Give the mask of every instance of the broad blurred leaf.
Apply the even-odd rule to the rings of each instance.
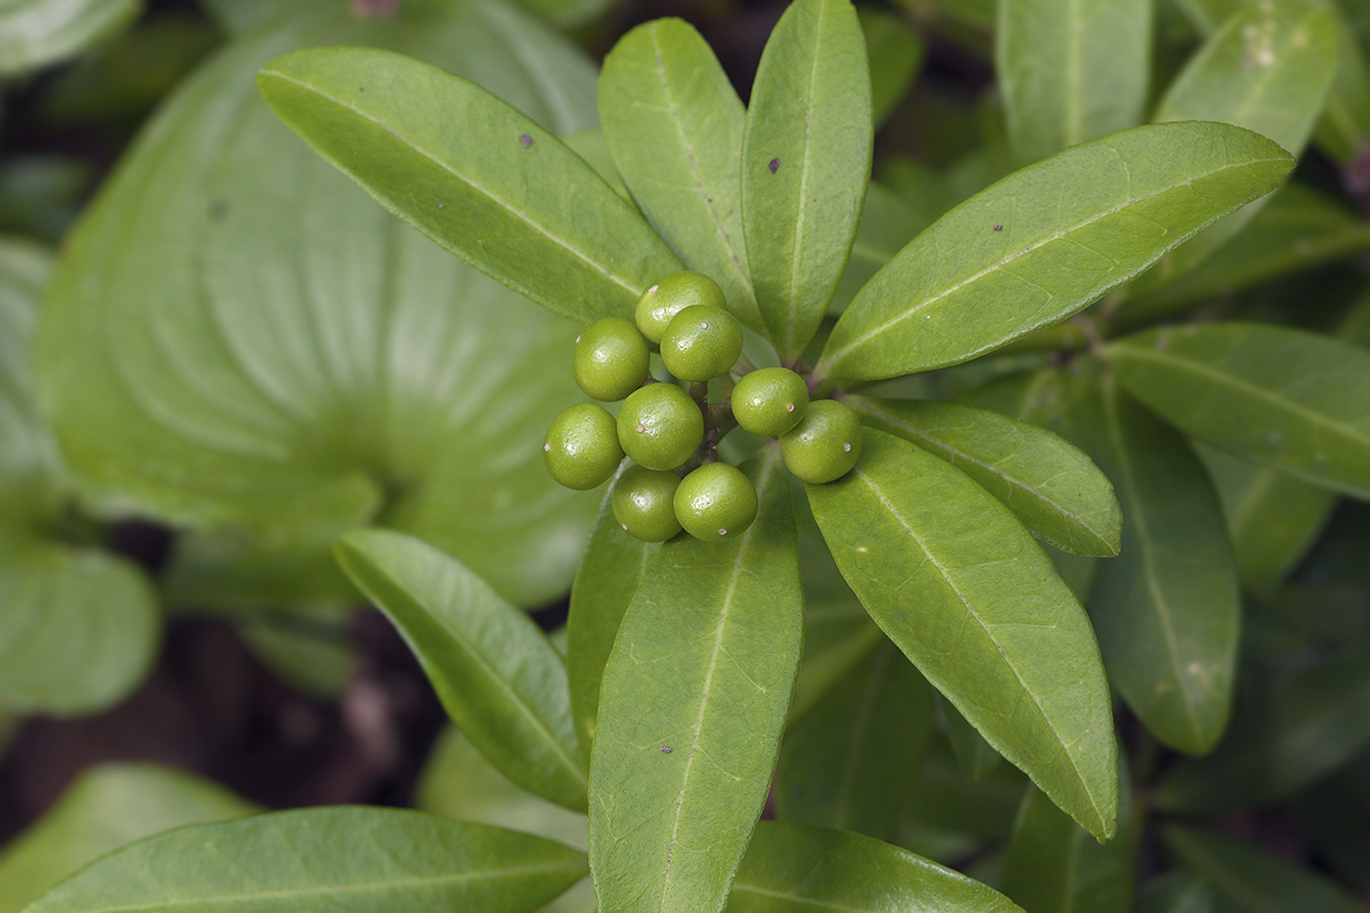
[[[141,0],[8,0],[0,8],[0,76],[15,76],[60,60],[111,35],[130,23],[141,11]]]
[[[941,726],[961,771],[976,780],[983,779],[998,768],[1003,758],[948,700],[938,694],[937,713]]]
[[[745,110],[708,44],[690,25],[679,19],[659,19],[639,26],[620,39],[605,59],[599,86],[599,108],[606,140],[619,173],[657,232],[689,268],[706,273],[721,285],[731,310],[752,329],[763,329],[754,293],[743,229],[741,173]],[[646,263],[656,271],[637,284],[634,297],[663,275],[679,268],[656,258]]]
[[[1029,417],[1059,431],[1086,451],[1115,484],[1125,520],[1120,557],[1101,563],[1087,602],[1112,683],[1149,729],[1162,743],[1193,754],[1209,751],[1224,733],[1230,713],[1240,627],[1240,602],[1235,567],[1218,498],[1200,463],[1179,435],[1135,403],[1097,363],[1081,362],[1075,372],[1053,371],[1036,393],[1039,405]]]
[[[1294,816],[1312,838],[1321,856],[1342,879],[1361,891],[1370,888],[1370,871],[1364,863],[1370,856],[1370,752],[1366,752],[1336,774],[1322,781],[1296,799],[1293,804]]]
[[[970,838],[971,848],[990,840],[999,844],[1007,842],[1029,782],[1017,768],[1007,764],[1000,764],[979,779],[974,778],[960,767],[949,745],[938,738],[933,743],[922,766],[920,776],[910,800],[904,808],[899,843],[919,852],[914,838],[934,832]]]
[[[1273,466],[1314,484],[1370,498],[1370,352],[1344,342],[1300,330],[1257,324],[1221,323],[1175,330],[1163,329],[1133,336],[1110,345],[1106,356],[1128,391],[1188,434],[1262,464]]]
[[[351,578],[394,623],[420,661],[450,717],[493,764],[518,785],[566,807],[582,811],[586,806],[587,776],[571,718],[569,692],[564,661],[526,614],[508,603],[459,562],[419,540],[386,530],[354,531],[338,542],[338,559]]]
[[[744,467],[757,486],[762,506],[754,524],[739,539],[710,544],[684,536],[663,545],[625,616],[604,676],[591,770],[590,852],[600,910],[706,913],[720,911],[769,789],[800,651],[802,602],[788,477],[772,445]]]
[[[1191,873],[1181,870],[1173,870],[1166,874],[1152,879],[1140,887],[1136,896],[1135,913],[1212,913],[1214,900],[1211,889],[1207,883]]]
[[[31,913],[95,913],[114,909],[196,913],[217,909],[248,909],[254,911],[367,911],[397,909],[426,913],[458,909],[497,913],[530,913],[585,875],[585,856],[577,850],[544,839],[484,825],[447,821],[417,812],[395,809],[338,807],[282,812],[225,824],[187,827],[147,840],[104,858],[29,906]]]
[[[995,66],[1015,158],[1023,165],[1045,158],[1065,148],[1139,125],[1148,93],[1150,64],[1152,0],[1000,0],[995,32]]]
[[[212,782],[172,769],[149,765],[113,764],[87,769],[67,790],[43,818],[6,846],[0,857],[0,912],[17,913],[50,888],[99,857],[145,837],[178,827],[238,818],[255,813],[255,807]]]
[[[811,507],[840,569],[874,619],[924,674],[1001,754],[1023,770],[1075,819],[1101,838],[1113,834],[1116,810],[1116,756],[1107,686],[1094,637],[1084,613],[1028,533],[999,501],[951,465],[897,438],[868,428],[858,468],[834,483],[807,486]]]
[[[916,780],[932,733],[932,690],[896,648],[886,641],[864,662],[854,668],[787,733],[781,751],[775,788],[777,818],[861,833],[884,841],[895,838],[901,809]]]
[[[308,6],[307,0],[296,0],[288,5],[280,3],[279,0],[199,0],[207,13],[218,23],[220,27],[231,34],[248,32],[272,19],[278,13],[295,14]],[[329,0],[312,0],[313,5],[317,6]]]
[[[90,163],[74,157],[50,155],[36,156],[7,155],[0,169],[0,234],[21,234],[52,244],[58,243],[78,213],[82,200],[93,180],[93,169]]]
[[[863,6],[857,11],[866,43],[870,73],[872,116],[873,126],[877,130],[883,125],[905,96],[917,75],[925,56],[924,42],[919,32],[912,29],[900,18],[876,7]]]
[[[861,414],[867,424],[909,440],[961,470],[1002,501],[1035,536],[1073,553],[1110,557],[1118,553],[1122,517],[1110,482],[1082,451],[1041,427],[991,411],[932,401],[902,401],[851,397],[846,401]]]
[[[847,913],[909,913],[925,911],[944,913],[1021,913],[1011,901],[977,881],[878,840],[851,833],[793,823],[761,822],[738,872],[726,913],[796,913],[800,911],[843,911]]]
[[[860,220],[845,271],[829,306],[830,313],[839,313],[845,309],[866,282],[928,224],[928,220],[908,205],[892,191],[872,182],[868,187]]]
[[[822,378],[872,380],[958,363],[1069,316],[1136,274],[1205,225],[1279,186],[1294,161],[1271,141],[1227,124],[1186,123],[1144,126],[1079,146],[1014,173],[944,216],[908,245],[863,288],[835,326],[816,371]]]
[[[357,665],[357,654],[345,615],[351,608],[350,604],[344,608],[336,606],[293,607],[288,611],[250,614],[237,620],[236,629],[246,645],[262,663],[276,675],[304,694],[326,700],[338,700],[352,679]]]
[[[846,0],[796,0],[785,12],[772,33],[760,62],[747,111],[741,170],[743,224],[756,299],[766,330],[785,364],[801,356],[819,326],[849,259],[870,171],[872,148],[871,85],[865,41],[854,7]]]

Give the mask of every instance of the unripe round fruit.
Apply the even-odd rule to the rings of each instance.
[[[731,400],[733,415],[742,429],[767,437],[779,437],[794,428],[805,415],[809,402],[807,386],[799,375],[786,368],[773,367],[755,370],[743,376],[734,389]]]
[[[624,398],[643,383],[647,376],[650,362],[650,353],[645,339],[633,324],[620,318],[608,317],[597,321],[586,329],[577,340],[573,355],[572,368],[575,381],[585,393],[595,399],[603,401],[616,401]]]
[[[860,456],[862,440],[862,429],[859,418],[852,408],[833,400],[820,400],[810,404],[804,417],[796,427],[779,438],[783,461],[790,472],[805,482],[824,483],[836,480],[852,469]]]
[[[683,528],[694,537],[707,541],[720,541],[741,535],[754,522],[758,509],[758,498],[754,485],[741,471],[726,463],[715,462],[699,467],[684,478],[676,491],[674,501],[676,515]]]
[[[688,381],[708,381],[727,373],[737,361],[742,352],[743,336],[741,325],[729,312],[714,308],[693,306],[682,310],[672,319],[661,339],[661,356],[666,367],[675,377]]]
[[[614,418],[603,408],[595,404],[581,403],[565,409],[554,419],[546,435],[544,446],[544,460],[549,473],[560,485],[577,490],[588,490],[601,485],[612,476],[624,455],[617,436]]]
[[[682,479],[673,472],[652,470],[633,464],[620,476],[614,487],[611,497],[611,506],[615,517],[626,532],[640,540],[648,542],[663,542],[677,535],[682,529],[674,511],[674,495]]]
[[[637,463],[649,469],[668,470],[678,467],[692,455],[702,442],[704,430],[703,416],[698,405],[677,385],[666,383],[651,383],[629,395],[620,409],[617,421],[618,440],[624,451]]]
[[[726,309],[726,300],[719,285],[705,274],[689,271],[682,271],[667,275],[645,291],[639,298],[635,308],[635,319],[638,327],[647,339],[659,344],[672,318],[682,309],[692,306],[706,306]]]

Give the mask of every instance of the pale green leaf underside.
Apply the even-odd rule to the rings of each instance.
[[[1001,503],[948,463],[888,434],[868,429],[861,463],[837,482],[807,486],[811,507],[842,573],[872,616],[919,669],[1003,755],[1026,772],[1059,805],[1097,837],[1113,834],[1117,804],[1116,753],[1107,685],[1094,636],[1085,614],[1030,535]]]
[[[337,807],[284,812],[223,824],[188,827],[145,840],[104,858],[29,906],[28,913],[218,913],[247,910],[257,913],[306,913],[400,909],[422,913],[449,913],[453,910],[478,910],[484,913],[531,913],[585,875],[585,855],[571,848],[537,837],[482,825],[446,821],[417,812],[394,809]]]
[[[1143,126],[1075,147],[1012,174],[945,215],[911,242],[862,289],[833,330],[817,370],[835,380],[875,380],[964,361],[1075,313],[1142,270],[1199,229],[1280,185],[1294,160],[1272,142],[1240,128],[1210,122]]]
[[[605,670],[591,764],[590,857],[600,909],[629,913],[718,913],[768,793],[799,657],[803,614],[789,481],[774,445],[744,466],[757,486],[762,506],[754,524],[737,540],[711,544],[683,536],[662,546],[626,614]]]
[[[8,0],[0,9],[0,75],[8,77],[18,75],[69,56],[110,35],[131,22],[141,11],[141,0]]]
[[[418,540],[388,530],[363,530],[346,535],[336,547],[340,564],[353,580],[395,624],[419,660],[452,719],[492,763],[521,787],[574,810],[585,810],[587,779],[571,718],[569,692],[563,660],[527,615],[507,602],[457,560]]]

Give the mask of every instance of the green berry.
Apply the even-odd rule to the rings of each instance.
[[[682,309],[692,306],[706,306],[726,309],[726,300],[719,285],[708,276],[697,272],[683,271],[667,275],[645,291],[638,300],[635,310],[635,319],[638,327],[647,339],[654,343],[659,343],[673,317]]]
[[[786,466],[793,475],[808,483],[824,483],[836,480],[852,469],[860,456],[862,440],[862,428],[857,414],[849,407],[833,400],[820,400],[810,404],[804,417],[796,427],[779,438],[782,456]]]
[[[544,446],[544,460],[549,473],[560,485],[577,490],[588,490],[603,484],[612,476],[624,455],[617,436],[614,418],[603,407],[583,402],[563,410],[553,421],[546,435]]]
[[[633,324],[620,318],[610,317],[597,321],[585,330],[577,340],[572,361],[573,374],[577,383],[586,394],[597,400],[606,401],[619,401],[642,385],[647,376],[650,362],[650,353],[645,339]]]
[[[805,414],[809,403],[807,386],[799,375],[787,368],[773,367],[752,371],[741,378],[734,389],[731,400],[734,417],[743,429],[767,437],[778,437],[794,428]]]
[[[692,455],[702,442],[704,430],[703,416],[698,405],[677,385],[665,383],[651,383],[629,395],[620,409],[617,421],[618,439],[624,451],[638,464],[654,470],[669,470],[680,466]]]
[[[611,497],[611,504],[614,515],[624,530],[637,539],[648,542],[663,542],[677,535],[683,529],[676,517],[674,506],[674,495],[682,479],[673,472],[652,470],[633,464],[622,474],[614,486]]]
[[[741,325],[729,312],[720,309],[698,306],[682,309],[671,321],[661,339],[661,355],[667,369],[677,378],[688,381],[707,381],[725,374],[734,366],[742,352],[743,336]]]
[[[754,485],[742,472],[729,464],[715,462],[699,467],[684,478],[675,492],[674,502],[676,517],[686,531],[696,538],[707,541],[719,541],[739,536],[754,522],[758,509],[758,498]]]

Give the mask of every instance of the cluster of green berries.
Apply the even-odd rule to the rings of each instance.
[[[645,291],[636,303],[635,323],[608,317],[593,323],[577,340],[572,361],[574,380],[588,396],[604,402],[623,401],[616,420],[604,407],[587,402],[567,408],[552,422],[543,445],[547,471],[563,486],[579,490],[593,489],[611,478],[626,454],[633,462],[615,485],[611,503],[615,518],[628,533],[646,542],[666,541],[683,530],[702,540],[717,541],[738,536],[753,524],[758,508],[757,492],[749,479],[734,466],[716,461],[717,440],[735,424],[758,435],[779,438],[784,464],[801,480],[818,483],[837,480],[854,466],[860,454],[860,421],[850,408],[831,399],[810,403],[806,381],[788,368],[768,368],[746,372],[733,386],[731,375],[742,354],[743,330],[727,309],[719,285],[703,274],[687,271],[670,274]],[[698,400],[674,383],[655,382],[649,371],[652,347],[658,347],[664,366],[676,378],[697,385]],[[708,408],[702,384],[721,378],[732,391],[728,408]]]

